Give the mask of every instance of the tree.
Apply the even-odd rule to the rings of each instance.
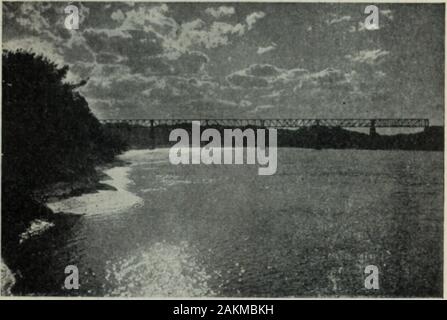
[[[107,137],[100,123],[91,112],[85,99],[75,90],[86,82],[82,81],[78,84],[71,84],[63,81],[68,71],[68,66],[59,67],[46,58],[27,51],[19,50],[14,52],[4,50],[2,56],[3,76],[2,145],[3,153],[2,170],[3,174],[2,185],[7,188],[12,186],[24,192],[58,181],[66,181],[78,176],[91,173],[97,163],[108,160],[123,149],[124,145],[119,141]]]

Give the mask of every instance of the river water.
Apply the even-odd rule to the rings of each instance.
[[[443,154],[438,152],[336,150],[319,150],[279,148],[278,153],[278,170],[274,176],[258,176],[256,165],[171,165],[168,159],[168,149],[132,150],[119,157],[129,164],[109,170],[110,179],[105,182],[114,186],[118,191],[102,191],[49,205],[61,211],[85,214],[72,216],[64,223],[59,223],[38,239],[30,240],[24,246],[33,265],[23,268],[22,292],[27,294],[54,295],[165,297],[227,296],[232,297],[375,296],[436,296],[442,293]],[[78,266],[80,287],[77,291],[64,289],[64,268],[68,265]],[[379,290],[364,289],[366,265],[376,265],[379,271]]]

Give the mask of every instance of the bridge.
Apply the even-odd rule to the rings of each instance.
[[[370,128],[370,134],[375,134],[375,128],[427,128],[429,125],[429,119],[387,119],[383,118],[371,119],[307,119],[285,118],[255,119],[206,119],[194,118],[188,119],[184,119],[106,119],[98,120],[103,124],[125,124],[151,127],[160,126],[172,126],[191,123],[193,121],[200,121],[202,126],[211,126],[216,125],[225,127],[233,127],[256,126],[267,128],[296,128],[318,126],[334,127],[353,128]]]

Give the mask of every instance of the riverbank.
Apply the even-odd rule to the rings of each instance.
[[[371,134],[350,130],[340,127],[313,126],[292,129],[288,128],[277,128],[277,147],[285,147],[319,149],[346,149],[369,150],[409,150],[440,151],[444,150],[444,126],[434,126],[426,127],[422,132],[390,133],[378,131]],[[156,126],[153,130],[149,127],[138,125],[132,125],[124,123],[118,124],[108,124],[104,126],[108,133],[120,137],[131,149],[170,147],[175,143],[169,140],[169,135],[173,129],[184,129],[191,135],[191,125],[186,122],[182,124]],[[223,138],[225,129],[251,129],[255,130],[266,128],[258,126],[246,126],[236,127],[216,125],[210,126],[202,125],[200,130],[216,129]],[[203,146],[207,143],[202,141]]]
[[[96,167],[94,173],[71,182],[59,182],[40,190],[36,190],[32,195],[20,195],[17,199],[16,195],[5,195],[4,201],[9,201],[13,210],[2,217],[3,223],[9,227],[2,230],[2,275],[1,290],[2,294],[21,294],[20,290],[15,292],[14,284],[21,281],[22,257],[24,247],[34,240],[45,235],[49,231],[55,227],[59,229],[63,226],[68,229],[81,217],[98,214],[109,214],[123,211],[133,206],[142,205],[143,200],[127,190],[131,182],[128,176],[130,168],[128,162],[120,160],[118,155],[116,160],[110,163]]]
[[[101,188],[92,193],[85,193],[78,196],[66,197],[45,203],[54,213],[66,213],[86,215],[105,214],[117,213],[133,206],[137,206],[142,205],[143,200],[135,195],[128,191],[128,186],[132,183],[128,176],[130,168],[125,166],[120,166],[108,169],[104,171],[105,177],[99,181],[99,186],[108,186],[105,188]]]

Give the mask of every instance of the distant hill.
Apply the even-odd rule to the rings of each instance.
[[[440,126],[429,127],[422,132],[407,134],[385,135],[371,135],[364,133],[356,132],[337,127],[314,126],[312,127],[301,128],[295,131],[289,130],[278,130],[278,146],[310,148],[357,149],[405,150],[431,150],[442,151],[444,148],[444,128]]]
[[[429,150],[442,151],[444,143],[444,128],[441,126],[428,127],[425,131],[411,134],[381,135],[376,134],[372,136],[368,134],[352,131],[337,127],[314,126],[301,128],[297,130],[282,129],[278,129],[278,147],[285,147],[311,148],[318,149],[324,148],[341,149],[371,149],[394,150]],[[150,128],[145,126],[124,124],[109,124],[104,127],[114,135],[118,135],[132,148],[142,148],[166,146],[170,146],[174,143],[169,141],[169,133],[176,128],[182,128],[190,132],[191,128],[191,124],[185,124],[173,126],[164,125],[155,127],[154,132],[151,133]],[[222,136],[224,128],[234,129],[234,127],[213,126],[212,128],[219,130]],[[239,128],[243,130],[247,128],[260,129],[260,127],[248,126]],[[202,131],[209,127],[201,126]]]

